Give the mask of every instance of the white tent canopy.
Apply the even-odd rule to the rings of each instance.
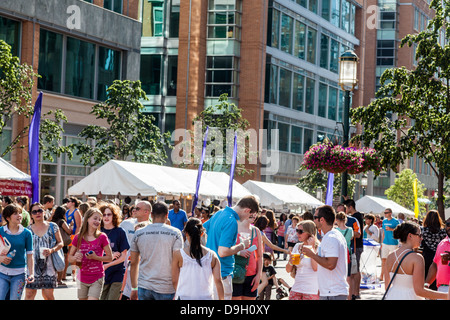
[[[31,176],[21,171],[0,157],[0,180],[9,180],[22,181],[26,181],[31,183]]]
[[[282,209],[286,207],[290,209],[296,209],[302,207],[316,207],[324,204],[295,185],[287,185],[249,180],[242,185],[260,198],[260,204],[265,207],[276,209]]]
[[[371,212],[375,214],[379,214],[383,213],[386,208],[390,208],[395,216],[399,213],[403,213],[409,216],[415,216],[414,212],[406,208],[391,200],[386,199],[378,197],[370,196],[366,195],[360,199],[355,202],[356,207],[355,209],[362,212],[367,213]]]
[[[450,208],[446,208],[444,214],[445,212],[445,218],[446,220],[450,218]]]
[[[198,170],[162,166],[151,164],[130,162],[124,161],[112,160],[107,163],[71,187],[68,191],[69,195],[96,195],[100,192],[104,195],[116,195],[119,193],[123,196],[157,196],[157,195],[177,197],[191,195],[195,194]],[[210,200],[219,199],[223,200],[227,198],[229,182],[229,175],[223,172],[215,172],[203,171],[199,191],[199,199],[204,199],[209,198]],[[237,182],[233,180],[233,199],[238,199],[251,193]]]

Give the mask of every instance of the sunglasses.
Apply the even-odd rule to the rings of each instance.
[[[319,219],[321,218],[317,215],[318,216],[315,215],[313,217],[315,221],[315,219]]]
[[[296,232],[299,234],[303,234],[305,231],[302,229],[296,229]]]
[[[39,210],[33,210],[32,209],[31,214],[35,215],[33,214],[42,213],[45,212],[41,209],[37,209]]]

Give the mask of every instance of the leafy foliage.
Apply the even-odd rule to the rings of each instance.
[[[400,172],[395,180],[395,183],[386,190],[385,193],[388,199],[393,201],[414,212],[414,199],[413,184],[417,176],[411,169],[405,169]],[[418,180],[417,189],[418,198],[424,198],[424,184],[419,181]],[[426,209],[424,204],[419,202],[419,209],[421,213],[424,213]]]
[[[361,123],[365,131],[352,139],[357,142],[362,142],[366,145],[372,144],[381,156],[381,164],[383,168],[398,171],[399,165],[415,154],[429,164],[431,168],[438,177],[438,206],[441,217],[444,213],[443,200],[444,179],[450,177],[450,118],[450,47],[449,43],[450,31],[447,18],[450,13],[450,0],[433,0],[429,6],[435,11],[435,17],[428,23],[428,28],[417,34],[407,35],[401,42],[401,47],[417,45],[416,53],[417,65],[414,70],[408,70],[404,67],[387,69],[381,76],[381,87],[376,94],[376,98],[367,106],[362,106],[351,110],[352,123]],[[442,31],[445,36],[441,44],[440,35]]]
[[[145,93],[141,88],[141,81],[115,80],[107,90],[107,100],[94,106],[91,112],[97,118],[106,122],[108,126],[88,125],[79,135],[87,140],[94,140],[96,145],[81,142],[73,146],[77,148],[77,155],[81,155],[81,160],[85,166],[94,166],[105,163],[112,159],[158,164],[162,165],[167,158],[165,148],[170,146],[170,134],[161,134],[159,127],[154,124],[155,118],[142,112],[144,107],[140,100],[148,100]]]

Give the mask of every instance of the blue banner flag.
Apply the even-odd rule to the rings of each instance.
[[[30,172],[32,184],[32,203],[39,202],[40,198],[39,177],[39,141],[40,125],[41,117],[42,97],[44,93],[40,92],[35,104],[33,117],[29,128],[28,145],[30,168]]]
[[[332,206],[333,204],[333,191],[334,177],[334,173],[328,173],[327,189],[326,194],[325,204],[328,205]]]
[[[192,207],[192,212],[194,215],[195,208],[197,205],[198,199],[198,195],[201,179],[202,172],[203,168],[203,164],[205,155],[207,139],[209,127],[207,127],[206,130],[203,143],[202,153],[198,170],[198,174],[197,178],[195,195],[194,195]]]
[[[228,193],[228,197],[227,195],[228,201],[228,206],[231,207],[232,205],[232,193],[234,177],[236,163],[237,157],[237,133],[235,133],[234,142],[233,155],[230,172],[230,179]]]

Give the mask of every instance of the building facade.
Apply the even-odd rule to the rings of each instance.
[[[43,91],[42,115],[57,108],[62,110],[68,119],[68,123],[63,124],[64,134],[62,144],[69,145],[80,140],[77,136],[87,124],[102,124],[90,112],[93,105],[105,100],[107,87],[116,79],[139,80],[140,58],[141,24],[138,20],[138,0],[93,0],[89,1],[49,0],[2,0],[0,4],[0,38],[12,46],[13,53],[20,58],[21,62],[29,64],[41,77],[37,79],[33,92],[33,101],[37,98],[38,92]],[[67,189],[88,174],[91,169],[83,166],[75,154],[72,160],[63,155],[53,162],[42,161],[40,165],[40,173],[41,199],[44,194],[54,195],[58,204],[66,195]],[[2,147],[8,144],[11,140],[31,119],[15,116],[8,124],[7,131],[2,137]],[[22,171],[29,172],[27,149],[16,149],[5,158]],[[27,145],[26,137],[20,144]]]

